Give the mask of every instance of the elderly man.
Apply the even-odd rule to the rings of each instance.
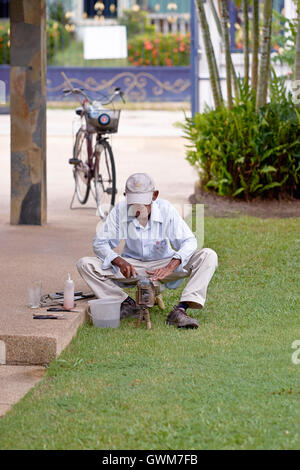
[[[159,191],[156,190],[152,178],[144,173],[137,173],[130,176],[127,181],[125,191],[126,200],[119,203],[112,209],[104,223],[94,239],[94,251],[97,257],[84,257],[78,261],[77,267],[80,274],[98,298],[112,297],[121,300],[121,318],[137,315],[136,302],[123,291],[124,279],[133,281],[136,276],[149,277],[154,281],[164,284],[168,288],[176,288],[188,276],[188,282],[183,291],[179,302],[168,315],[166,323],[181,328],[198,328],[198,321],[187,314],[188,309],[199,309],[203,307],[206,299],[207,288],[219,261],[216,254],[212,249],[206,248],[197,251],[197,242],[195,237],[188,226],[175,209],[168,201],[158,198]]]

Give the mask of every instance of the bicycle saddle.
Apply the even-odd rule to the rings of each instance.
[[[78,107],[77,109],[76,107],[75,113],[80,116],[82,115],[83,109],[82,107]]]

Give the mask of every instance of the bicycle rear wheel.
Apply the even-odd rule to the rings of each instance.
[[[75,189],[77,196],[78,200],[81,204],[85,204],[88,200],[90,189],[90,181],[91,177],[88,162],[88,158],[89,154],[92,150],[92,136],[88,135],[83,129],[79,129],[76,136],[73,153],[73,158],[79,161],[74,167],[74,171]]]
[[[97,205],[97,212],[100,218],[105,219],[115,203],[116,189],[116,173],[113,153],[110,145],[106,140],[102,140],[98,145],[98,155],[95,160],[94,175],[95,198]]]

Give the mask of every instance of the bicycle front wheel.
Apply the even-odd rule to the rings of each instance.
[[[85,204],[88,200],[90,189],[90,171],[88,163],[89,159],[89,155],[92,151],[92,145],[91,136],[86,133],[83,129],[79,129],[76,138],[73,154],[73,158],[78,161],[74,168],[75,191],[78,199],[81,204]]]
[[[101,219],[105,219],[115,203],[116,189],[116,176],[114,158],[110,144],[105,139],[99,144],[97,156],[95,160],[94,177],[95,197],[97,205],[97,212]]]

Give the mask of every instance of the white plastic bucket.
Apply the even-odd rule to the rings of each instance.
[[[89,306],[90,306],[91,314],[94,326],[101,328],[116,328],[120,326],[120,311],[121,301],[111,298],[107,298],[103,299],[92,300],[88,302]]]

